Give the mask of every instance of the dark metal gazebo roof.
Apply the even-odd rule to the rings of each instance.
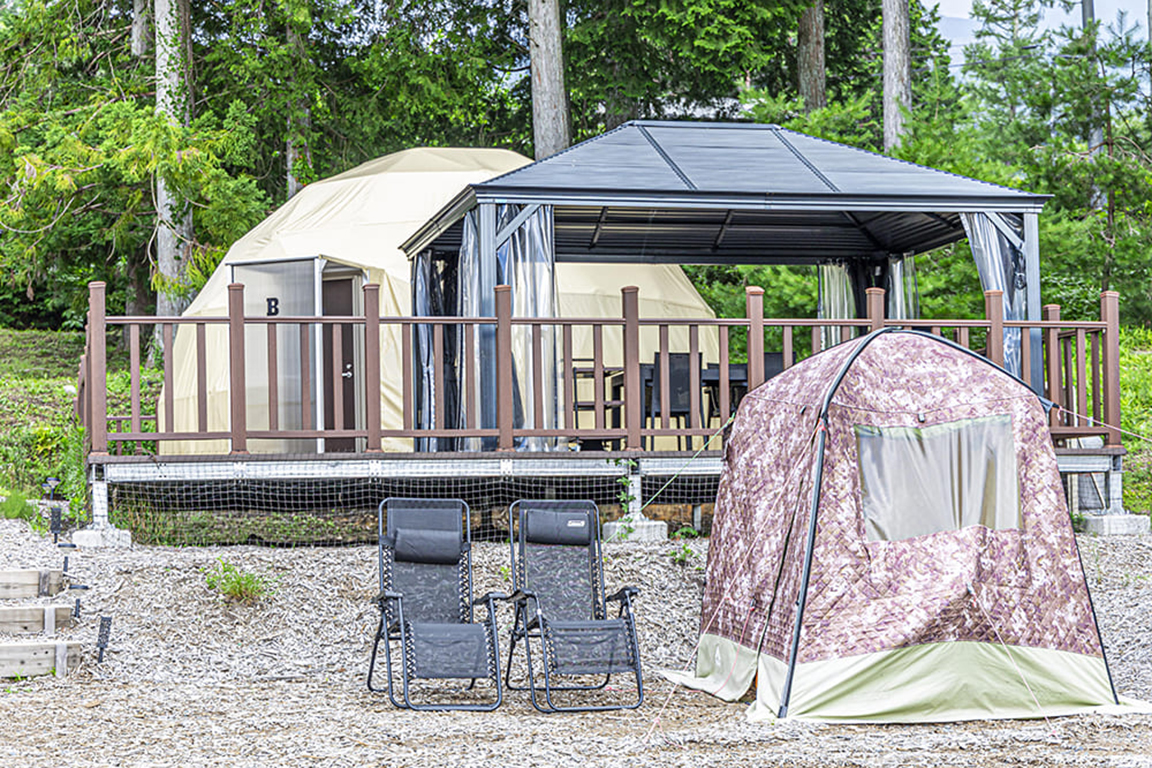
[[[554,205],[555,253],[559,261],[651,261],[685,263],[802,263],[922,252],[966,237],[958,214],[968,212],[1038,213],[1047,198],[931,169],[771,125],[654,121],[634,121],[548,158],[499,177],[468,187],[402,246],[411,255],[429,248],[442,252],[459,248],[462,215],[479,203]]]

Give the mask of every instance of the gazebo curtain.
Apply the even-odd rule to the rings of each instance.
[[[551,206],[540,206],[496,249],[494,266],[482,263],[479,235],[479,209],[474,209],[464,217],[461,246],[456,266],[455,295],[438,313],[463,317],[493,317],[495,313],[494,287],[503,284],[511,285],[512,317],[553,319],[558,314],[558,301],[554,277],[553,220]],[[464,335],[460,332],[444,339],[449,373],[444,378],[452,397],[445,397],[445,424],[450,428],[464,428],[470,411],[475,414],[476,428],[497,428],[497,370],[495,326],[491,324],[476,325],[474,356],[466,360]],[[514,325],[512,331],[514,428],[556,429],[560,423],[562,398],[560,364],[555,326],[547,322],[541,326],[541,387],[544,406],[542,424],[535,424],[532,331],[531,325]],[[418,336],[419,385],[419,427],[433,427],[431,404],[435,400],[431,345],[431,330]],[[429,287],[435,280],[421,280],[431,270],[418,259],[415,266],[414,309],[418,315],[432,309],[437,292]],[[495,450],[496,438],[460,438],[450,445],[445,441],[431,442],[429,450]],[[522,210],[521,205],[495,205],[495,234],[511,223]],[[560,449],[558,438],[519,438],[517,449],[536,451]],[[470,393],[464,388],[466,366],[471,366],[478,388]]]
[[[1023,243],[1023,217],[1017,214],[964,213],[961,217],[978,271],[983,290],[999,290],[1003,292],[1004,320],[1027,320],[1027,282]],[[1017,376],[1021,376],[1021,332],[1019,328],[1004,328],[1004,368]]]

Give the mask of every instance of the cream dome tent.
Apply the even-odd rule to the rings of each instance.
[[[485,180],[529,164],[527,157],[501,149],[417,148],[388,155],[306,187],[233,245],[184,316],[226,316],[228,285],[233,282],[244,283],[246,315],[277,313],[286,316],[360,313],[361,285],[379,283],[381,316],[402,316],[411,314],[411,265],[399,245],[467,185]],[[710,317],[715,316],[676,265],[635,265],[614,269],[588,264],[557,264],[556,278],[561,315],[572,317],[619,317],[621,286],[638,285],[641,317]],[[195,432],[198,425],[196,337],[191,327],[181,326],[174,342],[174,431]],[[227,341],[222,326],[206,326],[208,431],[228,429]],[[394,325],[381,328],[381,415],[383,428],[400,428],[402,421],[400,334]],[[268,429],[267,345],[264,326],[249,328],[247,342],[248,428]],[[301,389],[298,378],[278,383],[280,429],[299,428]],[[162,442],[166,454],[227,453],[226,440]],[[315,441],[249,440],[252,452],[315,452]],[[300,370],[299,345],[286,335],[278,345],[279,372]],[[716,359],[716,338],[702,333],[701,346],[707,358]],[[384,439],[384,450],[410,450],[411,440]],[[575,338],[579,356],[591,356],[591,340]],[[651,339],[643,354],[652,355]]]
[[[1025,384],[969,351],[929,334],[888,329],[825,351],[776,376],[743,399],[727,446],[711,536],[695,677],[669,673],[673,679],[733,701],[756,682],[753,720],[792,717],[830,721],[921,722],[1062,715],[1118,705],[1064,498],[1043,404]]]

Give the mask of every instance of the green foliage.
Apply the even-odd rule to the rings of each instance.
[[[741,96],[748,112],[756,122],[775,123],[799,132],[863,148],[876,148],[882,141],[882,128],[874,109],[875,96],[870,90],[841,102],[833,101],[826,107],[805,112],[802,100],[783,93],[773,94],[766,90],[748,89]]]
[[[667,553],[672,560],[676,565],[685,566],[695,559],[696,554],[691,548],[687,541],[681,541],[679,545]]]
[[[213,568],[205,571],[206,586],[229,602],[250,604],[271,593],[273,586],[267,577],[242,570],[236,566],[226,562],[222,558],[218,558],[217,563]]]
[[[764,303],[765,317],[815,317],[817,304],[817,281],[815,268],[769,265],[765,266],[685,266],[684,270],[703,298],[719,317],[746,317],[746,288],[752,286],[765,288]],[[747,328],[732,328],[729,335],[730,358],[732,362],[746,362]],[[782,342],[782,333],[777,327],[765,331],[766,349],[779,349]],[[794,339],[794,347],[802,357],[810,352],[810,339],[799,333]]]
[[[0,517],[7,519],[18,519],[27,521],[31,528],[42,533],[47,530],[47,524],[37,506],[30,504],[28,498],[18,491],[0,491],[4,498],[0,502]]]
[[[1122,442],[1129,452],[1124,461],[1125,474],[1123,490],[1125,508],[1134,512],[1147,512],[1152,510],[1152,330],[1145,328],[1121,328],[1120,369],[1121,403],[1121,426],[1127,434],[1122,436]]]

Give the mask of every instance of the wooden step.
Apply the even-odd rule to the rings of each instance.
[[[64,587],[62,570],[24,570],[0,571],[0,599],[21,599],[51,596],[60,593]]]
[[[44,632],[46,636],[51,636],[58,629],[72,623],[72,607],[65,605],[33,606],[0,606],[0,633],[16,634]]]
[[[79,666],[81,654],[81,644],[77,642],[18,641],[16,642],[0,643],[0,678],[28,677],[51,674],[61,677],[75,670]]]

